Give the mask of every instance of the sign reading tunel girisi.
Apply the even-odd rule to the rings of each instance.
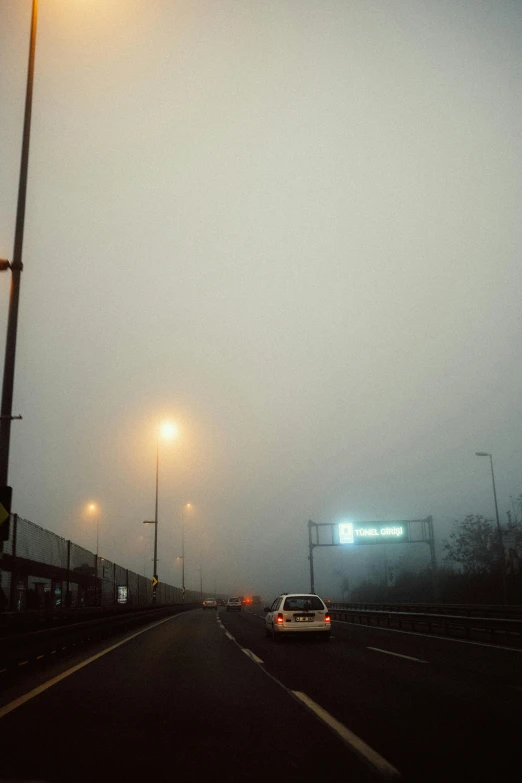
[[[372,523],[365,525],[364,523],[344,522],[340,522],[339,527],[339,544],[376,543],[387,543],[391,541],[400,541],[406,539],[406,525],[398,523],[389,524],[383,523]]]

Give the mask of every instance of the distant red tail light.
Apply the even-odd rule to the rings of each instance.
[[[279,613],[276,620],[277,624],[283,624],[284,622],[284,618],[282,613]]]
[[[331,623],[331,618],[330,614],[325,614],[325,618],[324,619],[325,623]]]

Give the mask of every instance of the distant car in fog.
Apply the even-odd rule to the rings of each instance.
[[[203,602],[203,609],[212,608],[216,610],[217,610],[217,602],[215,598],[206,598]]]
[[[277,597],[270,607],[265,607],[265,627],[266,635],[272,637],[274,641],[280,641],[284,636],[303,633],[314,634],[326,641],[330,638],[331,624],[331,616],[323,600],[315,594],[291,593],[284,593]]]
[[[233,597],[228,599],[226,607],[226,611],[241,611],[242,601],[240,597]]]

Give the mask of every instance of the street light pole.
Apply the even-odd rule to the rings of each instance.
[[[181,515],[182,526],[181,527],[181,533],[182,555],[182,589],[183,599],[184,601],[185,585],[184,577],[185,573],[185,566],[184,543],[184,506],[182,506]]]
[[[158,498],[159,476],[159,432],[157,436],[156,465],[156,476],[155,499],[154,533],[154,556],[153,577],[157,579],[157,547],[158,525]],[[156,587],[154,584],[153,589],[153,603],[156,603]]]
[[[186,503],[182,505],[181,512],[181,543],[182,553],[181,557],[182,561],[182,599],[184,602],[185,590],[185,565],[184,542],[184,511],[185,507],[191,508],[191,503]]]
[[[37,0],[33,0],[32,7],[29,54],[22,144],[20,173],[16,219],[13,259],[9,266],[12,272],[5,351],[5,357],[2,392],[0,423],[0,487],[7,486],[8,478],[10,438],[12,415],[12,408],[17,330],[22,265],[22,253],[25,217],[27,183],[33,88],[38,6]]]
[[[200,569],[199,567],[200,573],[200,597],[202,601],[203,591],[202,570],[202,568],[203,556],[201,546],[200,548]]]
[[[485,452],[475,452],[476,456],[483,457],[487,456],[490,460],[491,473],[495,506],[497,534],[499,543],[501,560],[502,560],[501,567],[502,583],[503,603],[507,602],[506,570],[505,565],[505,555],[499,516],[495,480],[494,474],[492,454]]]
[[[87,510],[92,514],[90,515],[95,515],[96,523],[96,556],[98,559],[99,553],[99,507],[96,503],[92,502],[88,504]]]

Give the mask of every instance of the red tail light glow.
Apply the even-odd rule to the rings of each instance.
[[[279,613],[276,620],[277,624],[283,624],[284,622],[284,618],[282,613]]]
[[[324,619],[325,623],[331,623],[331,618],[330,614],[325,614],[325,615]]]

